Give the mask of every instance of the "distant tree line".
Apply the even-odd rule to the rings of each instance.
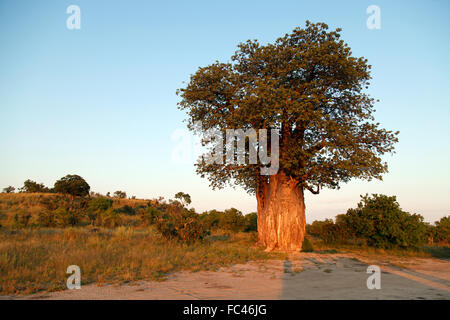
[[[144,226],[154,226],[163,236],[189,242],[200,240],[212,232],[221,230],[227,232],[257,232],[257,214],[253,212],[245,215],[234,207],[223,211],[215,210],[206,211],[200,214],[193,209],[187,209],[192,200],[189,194],[182,192],[175,193],[174,199],[166,200],[162,197],[148,201],[138,205],[129,205],[137,202],[129,203],[113,208],[114,199],[126,199],[126,191],[115,191],[112,198],[109,193],[105,196],[98,193],[90,192],[90,185],[79,175],[68,175],[56,181],[52,189],[28,179],[19,190],[23,192],[58,193],[57,197],[42,197],[40,206],[46,208],[38,212],[37,226],[46,227],[62,227],[89,224],[94,228],[101,227],[113,228],[122,225],[130,217],[134,217],[137,224]],[[450,243],[450,216],[444,217],[433,225],[425,222],[420,214],[411,214],[402,210],[395,196],[373,194],[362,196],[356,208],[348,209],[346,213],[337,215],[335,220],[315,221],[307,226],[307,234],[328,244],[356,244],[382,248],[402,247],[407,248],[417,248],[424,244]],[[31,213],[25,209],[21,209],[13,215],[14,226],[19,228],[31,226]],[[7,194],[15,191],[14,187],[10,186],[2,190]]]
[[[24,182],[23,186],[17,190],[21,193],[59,193],[68,194],[72,196],[101,196],[101,194],[99,193],[90,192],[90,187],[85,180],[81,176],[77,175],[67,175],[56,181],[53,188],[46,187],[43,183],[38,183],[30,179],[28,179]],[[113,197],[119,198],[123,199],[127,197],[127,192],[119,190],[113,193]],[[15,193],[16,188],[12,186],[9,186],[2,189],[3,193]],[[105,196],[110,197],[110,192]],[[135,196],[130,197],[135,199]]]

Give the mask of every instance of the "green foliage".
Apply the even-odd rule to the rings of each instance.
[[[132,207],[128,205],[126,205],[122,206],[123,207],[117,209],[118,212],[121,213],[128,215],[134,215],[136,214],[136,210]]]
[[[114,197],[120,198],[123,199],[127,197],[127,196],[126,192],[118,190],[119,191],[115,191],[114,193]]]
[[[361,201],[356,209],[349,209],[342,222],[347,227],[358,237],[367,239],[368,245],[383,248],[388,248],[396,246],[405,247],[412,247],[416,248],[420,245],[426,242],[426,227],[423,221],[423,216],[416,214],[410,214],[401,210],[395,196],[390,196],[373,194],[371,198],[367,195],[363,196]]]
[[[24,182],[24,185],[21,189],[20,187],[20,192],[34,193],[45,192],[49,192],[50,190],[41,183],[38,183],[29,179]]]
[[[378,178],[387,171],[387,165],[380,159],[383,154],[393,152],[393,144],[398,141],[396,133],[380,128],[373,118],[374,100],[364,91],[369,85],[371,67],[365,58],[353,57],[350,47],[340,39],[340,28],[329,32],[327,24],[307,22],[305,29],[299,28],[269,44],[263,46],[256,40],[239,44],[236,52],[228,63],[217,62],[211,65],[199,68],[185,87],[177,91],[181,98],[179,108],[187,113],[188,128],[201,134],[203,142],[208,149],[214,148],[214,140],[207,137],[209,129],[220,130],[224,138],[226,129],[249,128],[257,129],[270,128],[279,129],[280,149],[280,170],[297,182],[298,186],[316,192],[323,187],[338,188],[340,183],[355,178],[367,179]],[[234,183],[244,187],[248,192],[254,192],[258,185],[267,183],[260,175],[261,163],[243,166],[225,162],[221,165],[201,161],[197,163],[197,173],[209,179],[213,188],[221,188],[227,183]],[[196,121],[201,121],[202,130],[197,130]],[[234,154],[238,153],[234,145]]]
[[[240,210],[233,208],[222,211],[212,210],[205,212],[203,212],[200,216],[203,225],[208,229],[213,230],[220,229],[229,231],[234,232],[239,232],[244,231],[246,232],[257,231],[257,214],[254,212],[248,214],[244,216]]]
[[[142,210],[141,219],[145,226],[146,225],[151,225],[155,224],[156,220],[160,217],[161,217],[162,213],[158,210],[157,209],[150,206],[151,207],[147,207],[143,212]]]
[[[370,246],[382,248],[391,248],[395,247],[414,248],[416,249],[426,242],[427,238],[427,226],[423,221],[423,216],[416,214],[412,214],[402,211],[397,201],[395,196],[390,196],[374,194],[370,197],[367,195],[361,196],[362,200],[355,209],[348,209],[347,213],[336,216],[336,223],[328,219],[324,221],[315,221],[310,225],[307,226],[307,232],[311,235],[320,237],[324,242],[329,244],[336,243],[343,243],[351,239],[364,241]]]
[[[111,208],[112,208],[113,201],[112,200],[105,197],[99,197],[91,199],[88,205],[87,215],[92,225],[95,225],[95,222],[98,221],[102,214],[104,212]]]
[[[13,186],[7,186],[9,187],[5,187],[3,190],[4,193],[14,193],[15,189]]]
[[[64,227],[70,226],[74,226],[78,225],[81,220],[82,216],[81,212],[77,210],[72,210],[62,207],[60,207],[53,211],[57,226]]]
[[[90,200],[88,207],[89,210],[94,211],[105,211],[110,208],[112,207],[113,201],[110,199],[103,197],[98,197]]]
[[[310,240],[306,237],[305,237],[303,242],[302,245],[302,250],[300,251],[305,252],[313,252],[314,250],[313,246]]]
[[[223,212],[223,216],[220,220],[219,222],[219,226],[221,229],[228,230],[234,232],[238,232],[243,230],[245,226],[245,219],[241,211],[238,210],[234,208],[230,208],[232,209],[228,209]]]
[[[345,226],[339,223],[334,223],[331,219],[327,219],[324,221],[314,221],[311,225],[307,225],[307,233],[311,235],[316,236],[322,239],[326,244],[330,244],[343,243],[348,239],[348,233]]]
[[[183,205],[184,206],[189,205],[191,202],[191,198],[189,194],[181,192],[177,192],[179,193],[175,194],[175,199],[177,199],[181,201]]]
[[[200,216],[200,218],[205,227],[205,228],[213,230],[217,229],[219,227],[219,223],[224,213],[216,210],[211,210],[209,211],[203,212]]]
[[[436,239],[437,241],[441,241],[446,243],[450,243],[450,216],[449,216],[441,218],[438,222],[437,220],[435,223],[436,227]]]
[[[122,221],[122,219],[120,215],[117,211],[112,208],[108,208],[107,210],[102,212],[101,215],[102,224],[107,227],[114,228],[121,225]]]
[[[253,212],[246,215],[245,216],[245,227],[244,231],[247,232],[257,231],[257,213],[255,212]]]
[[[155,225],[162,235],[168,238],[175,238],[184,242],[191,243],[204,238],[209,232],[200,221],[199,216],[195,211],[182,208],[180,207],[170,206],[167,211],[157,216],[155,220]]]
[[[79,196],[81,197],[89,195],[90,187],[85,180],[81,177],[77,175],[67,175],[55,182],[54,187],[54,192],[58,193],[67,194],[71,195],[72,197]]]

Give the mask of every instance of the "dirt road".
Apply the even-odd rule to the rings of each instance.
[[[68,290],[59,292],[43,293],[19,297],[2,297],[6,298],[33,299],[443,299],[450,300],[450,261],[427,258],[405,258],[387,263],[381,260],[371,260],[358,256],[342,254],[297,253],[284,260],[273,260],[261,262],[252,262],[221,269],[216,272],[181,272],[170,275],[165,282],[150,282],[144,281],[132,284],[99,286],[95,284],[87,285],[78,290]],[[377,265],[381,268],[381,289],[367,289],[368,268],[369,263]]]

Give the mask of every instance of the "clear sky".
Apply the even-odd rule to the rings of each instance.
[[[0,188],[12,185],[19,188],[27,178],[52,186],[55,181],[66,174],[79,174],[87,180],[92,190],[103,193],[124,190],[129,195],[145,198],[163,197],[170,198],[178,191],[190,193],[197,211],[235,207],[245,212],[256,211],[256,200],[240,189],[210,190],[208,181],[197,176],[192,163],[179,164],[173,161],[172,154],[180,141],[173,138],[173,134],[184,127],[184,113],[177,109],[178,98],[175,93],[198,67],[210,64],[216,60],[227,62],[239,43],[252,38],[264,43],[271,42],[298,26],[304,26],[305,20],[325,22],[332,28],[342,27],[343,38],[350,46],[355,56],[365,56],[373,66],[370,94],[381,101],[376,104],[376,118],[386,129],[401,130],[396,155],[385,157],[390,170],[381,181],[364,182],[353,181],[336,190],[325,190],[319,195],[306,194],[307,221],[332,217],[357,204],[360,194],[377,193],[396,195],[403,209],[422,214],[428,222],[450,214],[450,101],[447,96],[450,86],[450,25],[448,1],[261,1],[142,1],[60,0],[46,1],[0,0]],[[73,4],[81,8],[81,30],[70,30],[66,27],[67,7]],[[373,4],[381,8],[381,30],[368,30],[366,8]]]

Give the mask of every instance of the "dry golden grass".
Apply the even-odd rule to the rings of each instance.
[[[14,223],[14,215],[25,211],[31,215],[30,221],[30,225],[38,226],[38,216],[40,212],[48,210],[47,206],[49,202],[55,202],[58,207],[65,207],[69,203],[70,197],[66,195],[50,193],[0,193],[0,226],[9,227],[13,227]],[[155,204],[155,200],[139,199],[129,199],[111,198],[113,201],[113,208],[118,209],[127,206],[134,208],[141,206],[146,206],[149,204]],[[125,223],[125,225],[137,225],[136,218],[123,216],[124,221],[130,224]],[[83,224],[88,224],[87,218],[85,219],[87,223]]]
[[[283,258],[281,254],[269,254],[254,246],[254,237],[250,234],[234,234],[228,237],[210,237],[201,243],[189,245],[166,239],[151,228],[139,229],[120,227],[114,230],[102,229],[94,234],[87,228],[53,229],[26,229],[13,231],[4,228],[0,230],[0,294],[26,294],[44,290],[52,291],[64,289],[67,277],[66,270],[69,265],[79,265],[82,273],[82,284],[125,282],[144,279],[151,280],[163,280],[168,273],[183,270],[197,271],[202,270],[213,270],[222,266],[249,261],[278,257]]]

